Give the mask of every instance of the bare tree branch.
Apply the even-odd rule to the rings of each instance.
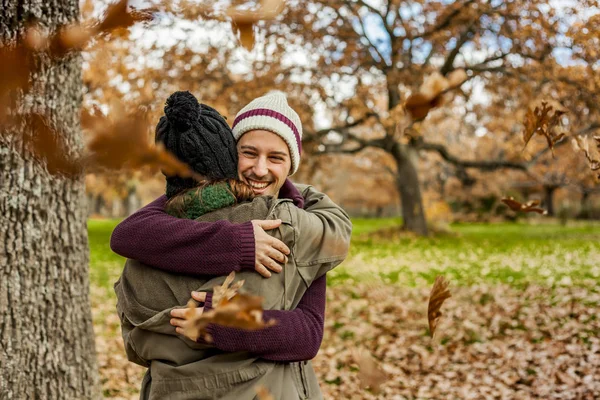
[[[358,10],[353,10],[350,1],[347,0],[343,2],[352,10],[355,11],[354,16],[357,18],[361,28],[362,33],[361,36],[363,38],[368,42],[369,48],[375,52],[379,58],[381,63],[384,65],[389,66],[385,59],[379,50],[376,46],[370,39],[367,34],[363,20],[361,16],[359,15]],[[365,6],[378,16],[383,19],[382,15],[376,9],[360,0],[357,2],[361,5]],[[385,21],[383,21],[383,22],[385,26]]]
[[[529,165],[525,163],[521,163],[504,160],[462,160],[450,154],[447,148],[441,144],[429,143],[422,141],[416,142],[416,146],[419,150],[432,151],[437,152],[444,160],[458,167],[467,168],[476,168],[485,171],[493,171],[499,169],[512,169],[524,171],[528,170]]]
[[[311,140],[319,139],[331,132],[342,132],[346,131],[351,128],[358,126],[362,124],[372,117],[379,117],[377,113],[373,112],[369,112],[359,119],[345,125],[327,128],[322,129],[315,132],[305,131],[306,135],[304,139]]]
[[[356,147],[348,148],[344,146],[347,145],[347,141],[345,140],[340,143],[336,144],[321,144],[324,148],[313,154],[317,155],[332,154],[332,153],[339,154],[355,154],[369,147],[374,147],[382,149],[386,149],[387,142],[386,137],[367,140],[350,133],[348,133],[346,138],[357,143]]]
[[[446,75],[453,70],[453,64],[463,45],[468,42],[469,39],[473,32],[472,29],[472,24],[463,32],[457,40],[457,42],[455,46],[452,50],[448,55],[441,69],[440,68],[440,73],[445,76]]]

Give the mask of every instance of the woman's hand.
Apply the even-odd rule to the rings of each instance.
[[[198,341],[200,334],[200,329],[194,328],[193,321],[200,317],[204,311],[204,306],[193,308],[188,307],[181,309],[174,309],[170,312],[171,316],[170,324],[176,327],[176,331],[177,333],[185,336],[194,342]],[[192,298],[201,303],[205,303],[207,292],[192,292]]]

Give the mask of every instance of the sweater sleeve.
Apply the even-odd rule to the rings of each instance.
[[[211,324],[207,329],[213,340],[212,344],[219,349],[227,352],[246,351],[271,361],[283,361],[288,362],[309,360],[315,357],[320,347],[323,336],[326,295],[326,276],[324,275],[313,282],[300,301],[296,309],[292,310],[265,310],[262,318],[266,321],[273,319],[277,322],[275,326],[256,331],[250,331]],[[205,306],[208,310],[212,305],[208,300]]]
[[[234,224],[227,221],[202,222],[172,217],[165,212],[166,196],[162,196],[122,221],[113,231],[110,242],[111,248],[114,252],[124,257],[138,260],[145,264],[173,273],[199,275],[226,275],[232,271],[239,271],[243,269],[254,269],[255,257],[255,246],[253,226],[250,221],[240,224]]]

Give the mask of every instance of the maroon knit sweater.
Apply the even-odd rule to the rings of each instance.
[[[198,275],[227,275],[233,270],[254,269],[255,255],[254,231],[251,222],[236,224],[225,221],[210,223],[172,217],[165,212],[166,196],[162,196],[124,220],[113,230],[110,243],[112,250],[117,254],[172,273]],[[265,310],[262,317],[266,320],[275,319],[279,322],[272,327],[257,331],[248,331],[214,325],[209,326],[214,346],[224,351],[248,351],[263,358],[274,361],[299,361],[313,359],[320,346],[323,335],[326,291],[326,276],[312,282],[295,310]],[[286,180],[279,193],[280,197],[292,199],[297,207],[303,207],[304,199],[290,181]]]

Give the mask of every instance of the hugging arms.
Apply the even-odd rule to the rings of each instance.
[[[227,221],[201,222],[171,217],[165,211],[166,198],[162,196],[123,221],[115,230],[111,239],[111,246],[118,254],[170,273],[200,276],[215,275],[226,275],[232,271],[247,271],[258,270],[257,244],[254,240],[254,227],[250,221],[237,224]],[[245,350],[264,359],[275,361],[298,361],[313,359],[320,346],[323,334],[326,290],[326,279],[323,273],[310,285],[293,310],[265,310],[263,319],[274,319],[279,322],[274,326],[260,331],[249,331],[212,325],[208,329],[214,346],[223,351],[232,352]],[[317,263],[318,254],[305,254],[318,250],[326,236],[341,235],[338,239],[329,241],[329,247],[342,246],[334,251],[345,256],[351,230],[349,220],[343,211],[326,196],[307,186],[301,193],[288,179],[281,188],[279,195],[292,201],[295,207],[302,209],[321,225],[315,232],[322,231],[321,236],[317,235],[313,238],[302,236],[302,242],[317,239],[317,243],[303,244],[305,259]],[[277,256],[276,247],[285,250],[286,245],[269,235],[275,247],[267,247],[263,260],[268,253]],[[294,251],[301,250],[292,248],[285,257],[297,256]],[[278,278],[283,272],[274,274],[269,280]],[[211,308],[210,295],[205,307]],[[252,272],[259,278],[258,272]]]

